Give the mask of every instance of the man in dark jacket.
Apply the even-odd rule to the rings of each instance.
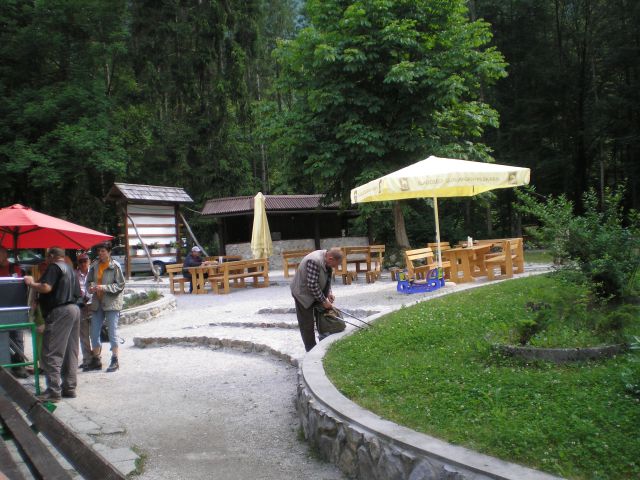
[[[49,250],[48,256],[50,262],[39,282],[35,282],[32,276],[25,276],[24,281],[26,285],[36,290],[40,295],[39,300],[45,320],[42,355],[42,365],[46,380],[47,387],[41,399],[54,402],[58,401],[62,396],[72,398],[76,396],[80,310],[77,303],[81,297],[80,287],[73,268],[65,262],[65,251],[58,247],[54,247]]]
[[[205,263],[201,255],[201,250],[198,246],[194,246],[191,250],[191,253],[185,257],[183,264],[183,276],[189,280],[190,284],[189,293],[193,293],[193,281],[191,273],[187,268],[195,267],[199,266]]]
[[[331,290],[332,269],[337,267],[342,260],[342,251],[338,248],[333,248],[329,250],[319,250],[312,252],[303,258],[297,270],[291,285],[291,291],[294,298],[297,317],[302,338],[306,351],[310,351],[316,344],[314,324],[314,309],[315,305],[321,305],[326,309],[330,309],[335,298]]]

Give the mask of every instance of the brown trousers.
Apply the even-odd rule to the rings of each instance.
[[[79,341],[80,308],[75,304],[68,304],[53,309],[45,319],[45,328],[43,340],[42,359],[42,367],[45,374],[47,389],[55,393],[60,394],[62,390],[68,391],[76,389],[77,377]]]
[[[81,310],[80,325],[79,329],[80,345],[83,363],[87,364],[91,361],[92,353],[91,343],[90,339],[91,319],[92,313],[91,315],[90,305],[84,305]]]

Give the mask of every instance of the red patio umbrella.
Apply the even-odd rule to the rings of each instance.
[[[99,243],[112,239],[113,237],[91,229],[35,211],[18,203],[9,207],[0,209],[0,245],[6,248],[18,249],[35,248],[47,248],[55,246],[67,249],[87,249]]]

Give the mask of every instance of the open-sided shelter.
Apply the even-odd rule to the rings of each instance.
[[[320,248],[321,239],[348,236],[348,220],[358,215],[354,210],[341,210],[337,202],[326,205],[322,204],[322,195],[264,195],[265,207],[272,238],[274,242],[313,239],[316,248]],[[216,219],[218,223],[218,232],[222,254],[226,254],[225,245],[251,241],[254,210],[254,196],[237,196],[207,200],[202,210],[202,216]]]

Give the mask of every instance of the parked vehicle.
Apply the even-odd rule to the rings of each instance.
[[[177,260],[175,254],[168,254],[165,256],[156,256],[152,257],[152,260],[154,267],[159,275],[164,275],[166,272],[166,265],[177,263]],[[135,273],[144,272],[150,272],[150,267],[148,259],[145,257],[133,257],[131,264],[131,272],[126,272],[132,275]],[[121,265],[124,271],[126,270],[127,264],[126,248],[122,246],[115,246],[111,252],[111,257]]]
[[[18,257],[17,262],[23,271],[28,271],[30,267],[38,265],[44,262],[44,256],[37,251],[29,249],[22,249],[18,251]],[[14,255],[10,255],[8,259],[9,263],[16,263],[16,259]]]

